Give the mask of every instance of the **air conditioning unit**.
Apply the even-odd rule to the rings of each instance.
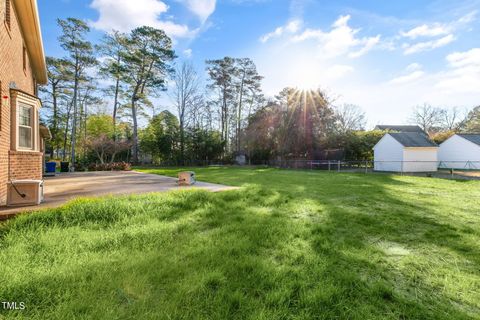
[[[7,206],[17,206],[36,205],[40,204],[43,200],[43,180],[13,180],[8,184],[7,201]]]
[[[195,177],[195,173],[190,171],[185,171],[187,172],[180,172],[178,175],[178,181],[179,185],[185,185],[183,186],[193,185],[196,181]]]

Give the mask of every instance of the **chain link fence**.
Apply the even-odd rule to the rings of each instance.
[[[468,179],[475,180],[480,179],[480,161],[373,161],[369,160],[363,161],[327,160],[279,160],[275,161],[269,161],[264,164],[273,167],[289,169],[320,170],[338,172],[373,173],[393,173],[403,175],[425,176],[458,179]]]
[[[376,173],[390,173],[394,174],[445,178],[456,179],[480,180],[480,161],[383,161],[361,160],[357,161],[335,160],[270,160],[258,161],[247,162],[246,166],[256,167],[261,166],[287,169],[310,170],[318,170],[334,172],[353,173],[363,173],[367,174]],[[225,166],[236,165],[232,161],[208,160],[189,160],[182,163],[172,162],[164,162],[153,166],[169,167],[174,166],[196,167],[217,166]]]

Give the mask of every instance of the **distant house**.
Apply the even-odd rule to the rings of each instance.
[[[37,95],[37,85],[47,83],[47,74],[36,0],[11,0],[7,1],[0,1],[0,18],[3,23],[0,24],[0,154],[0,206],[7,204],[7,199],[10,194],[11,186],[15,186],[12,195],[24,198],[26,202],[31,200],[20,190],[24,185],[25,181],[38,181],[42,180],[43,146],[42,140],[47,131],[43,130],[39,122],[39,113],[41,106],[41,102]],[[18,186],[13,185],[13,181],[19,182]]]
[[[440,163],[440,167],[456,169],[480,169],[480,134],[456,134],[440,144],[438,156]]]
[[[387,133],[382,138],[374,147],[374,170],[378,171],[397,172],[430,172],[437,171],[438,159],[437,155],[438,151],[438,146],[428,138],[425,134],[416,132],[401,132],[397,133]]]
[[[376,125],[375,130],[389,131],[394,132],[413,132],[426,134],[425,133],[423,129],[417,125]]]

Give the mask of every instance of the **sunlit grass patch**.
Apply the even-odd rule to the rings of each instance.
[[[65,319],[69,318],[110,319],[126,318],[137,319],[291,319],[296,318],[331,319],[476,319],[480,313],[479,226],[480,184],[422,178],[381,175],[345,174],[264,169],[218,167],[214,168],[192,168],[200,180],[239,186],[239,190],[215,193],[198,190],[129,196],[77,200],[61,208],[19,217],[2,225],[0,245],[0,295],[3,299],[26,302],[27,309],[20,311],[0,311],[2,316],[30,319]],[[173,176],[184,168],[171,169],[149,169],[145,171]]]

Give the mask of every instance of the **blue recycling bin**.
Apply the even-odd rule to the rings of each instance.
[[[56,171],[56,162],[47,162],[46,165],[46,173],[55,173]]]

